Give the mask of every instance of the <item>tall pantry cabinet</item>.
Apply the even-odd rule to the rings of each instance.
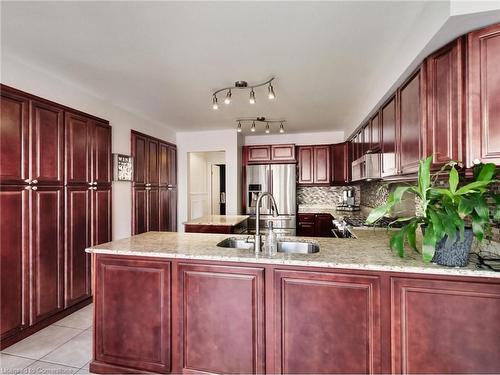
[[[135,131],[131,132],[132,153],[134,164],[134,175],[132,191],[132,234],[138,234],[149,231],[177,231],[177,183],[176,146],[172,144]]]
[[[65,310],[80,302],[84,303],[91,296],[90,283],[90,257],[84,251],[89,245],[111,241],[111,128],[107,122],[9,87],[2,85],[0,93],[0,212],[1,292],[1,334],[2,348],[9,345],[42,327],[48,319],[54,319],[57,314],[64,316]]]

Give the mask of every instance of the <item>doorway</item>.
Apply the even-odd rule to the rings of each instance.
[[[226,172],[226,168],[225,164],[212,164],[211,183],[211,198],[212,202],[211,207],[211,213],[214,215],[226,215],[226,182],[225,178]]]

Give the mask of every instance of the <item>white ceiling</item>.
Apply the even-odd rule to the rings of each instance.
[[[448,2],[378,2],[50,2],[1,2],[2,54],[9,54],[82,87],[98,96],[129,110],[159,121],[176,130],[183,131],[234,128],[234,118],[241,116],[262,116],[287,119],[287,130],[294,132],[340,130],[348,132],[357,126],[420,51],[428,40],[412,43],[412,35],[429,31],[429,21],[433,28],[439,28],[447,19]],[[271,103],[266,97],[266,88],[256,89],[257,105],[249,105],[247,93],[233,91],[233,104],[225,106],[219,97],[220,111],[211,109],[211,90],[230,85],[237,80],[246,80],[250,83],[265,80],[274,75],[278,78],[274,83],[277,99]]]

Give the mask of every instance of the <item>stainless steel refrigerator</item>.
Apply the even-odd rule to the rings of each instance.
[[[249,232],[254,234],[256,221],[256,203],[258,195],[262,192],[270,192],[274,197],[276,201],[279,217],[272,216],[270,200],[267,196],[262,199],[260,211],[261,215],[261,228],[265,229],[269,220],[272,220],[275,229],[278,234],[293,236],[296,234],[296,166],[293,164],[271,164],[269,165],[251,165],[246,167],[246,203],[247,201],[246,213],[250,215],[249,224]]]

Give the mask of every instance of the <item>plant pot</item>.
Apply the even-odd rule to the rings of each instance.
[[[473,237],[474,237],[472,229],[466,228],[464,232],[464,237],[462,240],[458,232],[454,242],[450,244],[446,244],[448,237],[447,235],[436,244],[436,250],[432,262],[440,265],[454,267],[463,267],[467,265],[469,260],[469,255],[472,244]]]

